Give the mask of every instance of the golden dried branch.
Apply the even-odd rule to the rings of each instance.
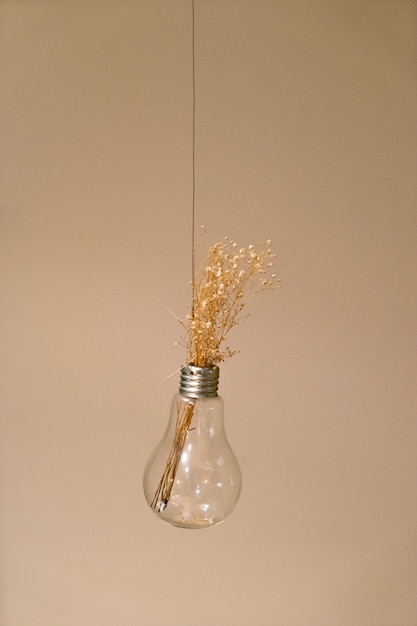
[[[180,320],[181,324],[186,327],[188,337],[187,346],[187,363],[202,367],[208,367],[219,364],[234,354],[228,347],[222,347],[227,335],[231,329],[239,323],[241,311],[250,299],[258,292],[278,288],[279,284],[275,274],[267,274],[272,266],[275,256],[272,252],[270,239],[258,246],[250,245],[246,248],[240,247],[233,241],[226,237],[224,242],[216,242],[209,249],[206,263],[202,265],[198,272],[193,286],[194,298],[191,312],[185,321]]]
[[[169,501],[181,455],[192,419],[194,408],[194,402],[191,398],[186,401],[182,401],[177,404],[177,417],[174,438],[164,472],[159,483],[150,506],[159,513],[165,509]]]

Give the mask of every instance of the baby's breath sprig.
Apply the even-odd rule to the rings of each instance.
[[[187,363],[200,367],[210,367],[226,360],[236,353],[223,345],[229,331],[239,323],[242,309],[257,292],[279,288],[279,280],[271,271],[275,255],[271,250],[271,239],[256,246],[240,247],[226,236],[224,242],[216,242],[209,248],[206,262],[200,267],[193,284],[193,306],[185,321],[181,321],[187,332]]]
[[[271,269],[275,256],[272,252],[270,239],[256,246],[240,247],[226,236],[224,242],[216,242],[209,248],[206,262],[202,264],[191,284],[193,288],[193,300],[190,312],[185,320],[178,319],[188,333],[185,345],[187,352],[187,364],[205,368],[217,365],[230,357],[235,353],[223,345],[229,331],[239,323],[242,310],[249,300],[258,292],[279,288],[279,281]],[[164,511],[170,500],[178,466],[194,412],[195,399],[182,397],[177,406],[177,419],[175,436],[164,471],[155,493],[151,506],[157,512]]]

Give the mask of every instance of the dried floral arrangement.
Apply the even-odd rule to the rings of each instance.
[[[279,281],[271,269],[276,255],[272,252],[271,239],[256,246],[241,247],[234,241],[225,236],[224,241],[215,243],[209,248],[206,260],[201,264],[191,285],[193,290],[192,306],[185,320],[176,317],[186,331],[186,340],[174,344],[185,346],[187,355],[186,365],[208,368],[225,361],[237,352],[224,345],[228,332],[240,322],[242,311],[252,297],[262,291],[279,288]],[[168,460],[151,505],[154,510],[163,511],[168,504],[173,486],[177,469],[193,415],[195,400],[191,398],[185,398],[179,403],[175,436]]]
[[[211,367],[225,361],[236,353],[223,344],[230,330],[239,323],[242,310],[253,296],[262,291],[276,289],[280,284],[275,274],[270,272],[276,255],[271,250],[271,239],[257,246],[239,247],[237,243],[225,236],[224,242],[216,242],[209,248],[206,261],[202,264],[192,285],[193,289],[193,304],[186,320],[179,320],[186,330],[188,340],[185,345],[187,353],[187,364],[202,367]]]

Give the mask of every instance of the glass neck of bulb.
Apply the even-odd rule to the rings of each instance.
[[[217,366],[205,367],[199,367],[191,365],[184,365],[181,370],[179,391],[180,395],[190,398],[198,399],[201,398],[213,398],[218,396],[217,392],[219,376],[219,369]]]

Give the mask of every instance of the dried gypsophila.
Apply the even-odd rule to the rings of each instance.
[[[279,288],[279,281],[274,273],[269,273],[276,255],[271,250],[271,239],[256,246],[240,247],[226,236],[224,242],[216,242],[209,248],[206,261],[197,273],[193,286],[193,307],[185,322],[180,320],[187,332],[188,339],[185,345],[187,350],[187,363],[200,367],[210,367],[226,360],[236,353],[223,345],[229,331],[240,322],[242,309],[254,295],[262,291]]]
[[[275,256],[272,252],[270,240],[256,246],[250,245],[246,248],[239,248],[237,244],[226,237],[224,242],[217,242],[209,248],[207,260],[201,267],[192,286],[193,290],[193,300],[191,312],[185,321],[179,320],[187,331],[188,339],[186,344],[188,364],[200,367],[210,367],[224,361],[235,353],[222,345],[229,331],[239,323],[241,311],[250,299],[257,293],[279,287],[279,282],[274,273],[267,277]],[[151,506],[157,512],[164,511],[170,500],[178,466],[194,412],[195,399],[189,398],[180,400],[177,407],[177,420],[175,436],[164,471],[157,487]]]

